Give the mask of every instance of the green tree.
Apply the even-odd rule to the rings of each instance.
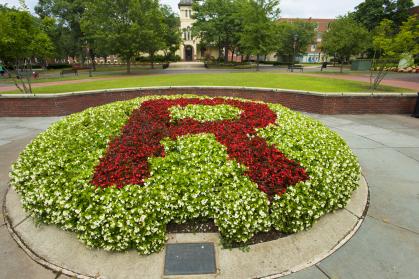
[[[240,17],[242,18],[242,31],[240,34],[240,45],[241,51],[248,55],[257,55],[257,71],[259,68],[260,56],[268,54],[275,50],[275,22],[279,14],[279,1],[273,0],[247,0],[241,2],[239,10]]]
[[[41,29],[42,25],[39,19],[35,18],[28,11],[20,11],[3,7],[0,10],[0,58],[6,66],[6,68],[13,68],[15,72],[14,78],[15,84],[20,91],[26,93],[31,92],[31,86],[32,64],[35,59],[45,59],[52,56],[54,51],[53,45],[47,34]]]
[[[288,56],[288,61],[292,61],[290,59],[294,54],[295,49],[295,55],[300,55],[306,53],[308,45],[310,45],[314,41],[316,33],[315,30],[316,24],[314,23],[303,21],[297,21],[291,23],[285,22],[281,22],[276,25],[275,30],[276,31],[275,44],[277,56],[282,55]]]
[[[168,31],[168,27],[164,21],[164,15],[159,5],[158,1],[152,1],[153,5],[145,16],[147,17],[145,24],[142,26],[143,30],[144,39],[140,46],[140,50],[144,52],[148,53],[151,63],[151,67],[154,68],[155,54],[160,50],[165,48],[165,35]]]
[[[59,52],[63,57],[68,56],[74,57],[79,56],[82,63],[84,63],[85,55],[85,51],[87,43],[81,30],[80,21],[83,16],[86,1],[80,0],[40,0],[35,8],[35,11],[42,20],[47,17],[56,19],[57,29],[50,35],[59,50]]]
[[[193,34],[201,39],[201,45],[206,46],[216,46],[219,50],[219,60],[224,52],[224,63],[228,62],[228,52],[230,51],[234,52],[238,45],[240,39],[239,34],[242,27],[240,17],[237,16],[237,11],[240,1],[236,0],[197,0],[193,2],[194,17],[195,21],[193,25]]]
[[[396,27],[400,26],[409,16],[408,10],[414,6],[413,0],[366,0],[358,5],[352,15],[356,21],[362,23],[370,32],[374,29],[379,25],[382,20],[387,19],[393,21]]]
[[[163,36],[164,40],[164,45],[162,49],[164,51],[166,60],[170,61],[169,60],[175,56],[175,52],[178,50],[181,42],[180,25],[180,20],[177,14],[173,12],[169,6],[163,5],[161,8],[163,15],[163,19],[165,26]]]
[[[391,20],[385,19],[376,28],[374,31],[373,44],[374,53],[373,66],[371,70],[370,79],[371,89],[375,90],[379,85],[387,73],[389,65],[396,63],[403,57],[413,57],[419,54],[419,17],[415,16],[410,16],[400,27],[400,32],[395,32],[394,24]]]
[[[164,17],[161,12],[159,2],[155,0],[93,0],[86,3],[85,12],[81,21],[82,30],[86,33],[86,36],[107,44],[107,48],[111,53],[116,54],[126,61],[127,65],[127,73],[131,73],[131,63],[133,58],[141,52],[147,52],[150,56],[154,56],[154,53],[161,50],[165,47],[163,34],[167,31],[164,22]]]
[[[343,62],[350,59],[350,56],[359,54],[365,51],[371,44],[370,35],[367,29],[358,23],[349,16],[343,16],[345,17],[340,17],[335,21],[330,24],[330,29],[323,35],[322,46],[323,50],[330,55],[333,55],[340,60],[341,66],[341,73],[343,70]]]

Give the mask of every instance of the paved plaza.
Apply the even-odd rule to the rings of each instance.
[[[283,277],[288,279],[367,278],[416,278],[419,271],[419,120],[405,115],[338,115],[334,116],[311,115],[323,122],[342,136],[358,156],[370,190],[370,203],[368,212],[360,229],[344,246],[328,257],[315,265],[296,273]],[[7,188],[9,167],[16,159],[20,151],[40,132],[59,119],[55,118],[0,118],[0,191],[2,202]],[[3,221],[3,216],[0,216],[0,278],[67,278],[66,276],[54,273],[31,260],[11,237]],[[27,217],[14,227],[21,226],[30,221]],[[246,257],[245,251],[242,256]]]

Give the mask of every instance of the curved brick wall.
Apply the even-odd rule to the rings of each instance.
[[[222,87],[160,87],[154,88],[124,89],[48,95],[0,95],[0,117],[27,116],[61,116],[81,111],[87,108],[117,101],[126,100],[141,96],[150,95],[191,94],[201,94],[211,96],[225,96],[238,97],[275,103],[280,103],[290,108],[301,111],[323,114],[363,114],[367,113],[378,114],[413,114],[417,98],[417,93],[382,93],[378,94],[362,93],[343,94],[331,93],[316,93],[254,88]]]

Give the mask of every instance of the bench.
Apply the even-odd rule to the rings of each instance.
[[[76,77],[77,75],[78,77],[78,70],[76,69],[68,69],[66,70],[62,70],[60,74],[61,77],[65,75],[63,74],[70,74],[74,73]]]
[[[16,79],[20,79],[24,77],[30,77],[35,78],[33,79],[39,78],[39,73],[35,71],[25,70],[21,71],[17,71]]]
[[[288,65],[288,71],[293,72],[295,70],[300,70],[302,73],[304,70],[304,66],[302,65]]]

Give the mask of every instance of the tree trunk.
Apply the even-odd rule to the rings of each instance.
[[[85,57],[83,53],[80,55],[80,61],[81,67],[84,67],[85,63]]]
[[[257,54],[257,64],[256,71],[259,71],[260,70],[259,65],[260,60],[260,56],[261,55]]]
[[[228,63],[228,48],[226,47],[224,47],[224,63]]]
[[[232,63],[234,61],[235,63],[234,58],[234,48],[232,51],[231,58]]]
[[[96,71],[95,55],[94,50],[92,49],[89,50],[90,54],[90,57],[92,61],[92,70],[95,71]]]
[[[149,54],[151,63],[151,68],[154,69],[154,53],[151,53]]]
[[[29,92],[27,93],[32,93],[32,89],[31,80],[33,72],[32,66],[32,62],[29,58],[29,74],[27,76],[27,80]]]
[[[127,59],[127,74],[130,74],[131,72],[131,57]]]

